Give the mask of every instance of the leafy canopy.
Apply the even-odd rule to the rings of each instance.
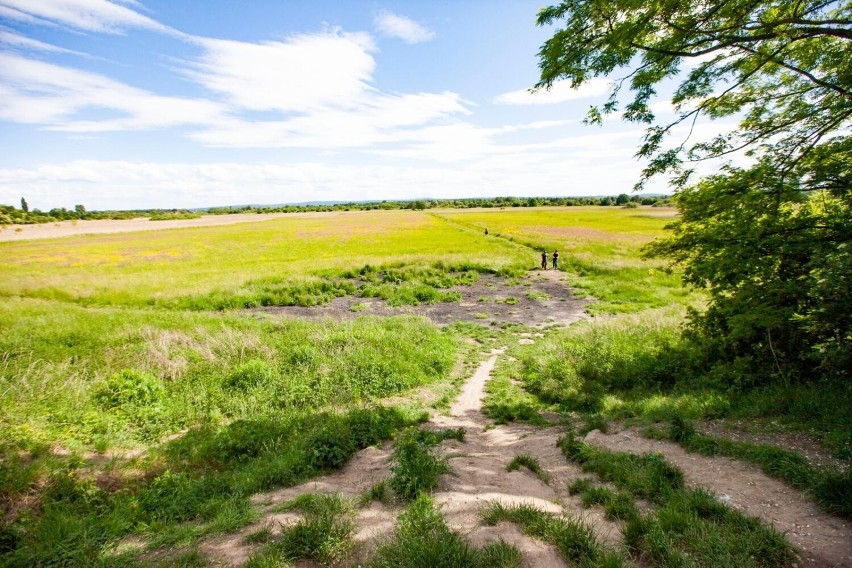
[[[666,255],[683,266],[686,282],[708,289],[711,299],[706,313],[692,316],[692,330],[710,360],[731,363],[739,370],[763,368],[784,379],[845,376],[850,365],[850,265],[852,182],[852,5],[849,1],[795,0],[729,0],[721,3],[695,0],[569,0],[539,11],[539,25],[563,24],[539,50],[541,79],[536,88],[547,88],[564,79],[576,87],[598,75],[614,78],[609,99],[589,111],[588,123],[600,123],[605,115],[621,112],[624,120],[648,125],[637,155],[648,161],[637,187],[656,174],[670,174],[681,216],[673,225],[672,236],[651,246],[651,253]],[[739,119],[738,129],[703,140],[692,140],[692,127],[700,116]],[[717,173],[693,183],[695,164],[736,154],[744,154],[738,167],[726,161]],[[651,106],[661,89],[672,89],[670,100],[677,118],[664,124],[657,121]],[[690,132],[686,139],[672,140],[676,127]]]

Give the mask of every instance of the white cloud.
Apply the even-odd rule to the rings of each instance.
[[[207,124],[224,116],[224,107],[211,101],[162,96],[129,86],[100,75],[34,60],[13,54],[0,52],[0,119],[21,123],[46,125],[50,129],[73,132],[97,132],[121,130],[147,129],[178,125]],[[76,115],[88,109],[117,111],[125,116],[101,120],[79,120]]]
[[[489,157],[449,166],[430,164],[414,167],[404,164],[353,164],[318,162],[247,164],[229,162],[168,164],[119,161],[77,161],[28,169],[0,169],[0,203],[16,203],[24,194],[32,207],[45,209],[82,203],[90,209],[170,207],[198,207],[229,204],[298,202],[316,200],[362,200],[469,197],[488,195],[514,195],[518,196],[616,194],[629,191],[640,167],[628,158],[617,159],[611,155],[606,159],[590,161],[578,156],[522,154]]]
[[[126,6],[140,6],[135,2],[114,2],[106,0],[0,0],[0,13],[9,18],[30,23],[46,23],[62,25],[82,30],[105,33],[118,33],[125,28],[133,27],[144,28],[165,33],[178,33],[172,29]]]
[[[369,34],[331,32],[311,35],[298,35],[285,40],[256,43],[200,38],[194,39],[205,51],[199,60],[190,64],[188,75],[208,89],[222,95],[232,104],[240,108],[260,111],[271,110],[305,112],[312,109],[343,104],[371,89],[368,84],[376,65],[371,53],[375,48]]]
[[[428,41],[434,37],[435,33],[411,19],[388,11],[382,11],[375,17],[375,25],[380,32],[385,35],[401,39],[407,43],[412,44]]]
[[[80,52],[63,48],[20,35],[14,32],[0,28],[0,43],[15,48],[21,48],[26,50],[71,54],[87,56]]]
[[[550,90],[542,89],[535,91],[523,89],[504,93],[494,98],[493,102],[497,104],[520,105],[533,105],[556,104],[579,99],[597,97],[601,97],[607,94],[610,88],[609,82],[603,79],[594,78],[578,88],[572,89],[569,82],[565,81],[554,84]]]

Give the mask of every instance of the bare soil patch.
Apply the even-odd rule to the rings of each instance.
[[[747,422],[713,421],[708,421],[695,425],[700,434],[709,435],[757,444],[766,444],[779,447],[799,453],[805,456],[816,466],[823,469],[829,468],[844,470],[849,468],[850,463],[835,457],[825,449],[817,437],[805,433],[777,432],[761,432],[751,431]]]
[[[460,301],[397,307],[390,306],[381,299],[349,296],[334,299],[328,304],[313,307],[289,306],[256,308],[252,311],[297,318],[345,320],[367,315],[389,316],[400,315],[423,315],[438,324],[448,324],[458,321],[474,322],[486,325],[492,324],[517,323],[529,326],[568,325],[587,316],[584,311],[590,300],[575,297],[571,289],[563,282],[564,273],[557,270],[535,270],[525,278],[511,279],[493,275],[481,275],[478,281],[470,285],[462,285],[449,288],[462,296]]]
[[[156,221],[151,221],[147,218],[116,220],[99,220],[67,221],[30,225],[20,225],[8,226],[0,230],[0,242],[55,238],[93,234],[106,234],[197,227],[220,226],[241,223],[263,221],[282,217],[331,216],[339,213],[318,212],[312,213],[234,214],[230,215],[206,215],[199,218]]]

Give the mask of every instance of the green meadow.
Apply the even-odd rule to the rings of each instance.
[[[225,226],[0,243],[0,493],[0,563],[12,566],[55,565],[133,566],[139,563],[139,550],[122,547],[129,537],[141,538],[149,549],[190,550],[205,535],[233,531],[258,519],[249,499],[256,492],[295,484],[340,467],[358,450],[391,439],[408,440],[414,451],[427,445],[408,429],[426,418],[430,399],[444,405],[493,341],[509,338],[514,362],[502,361],[484,407],[498,422],[517,420],[541,421],[540,409],[558,410],[570,421],[638,420],[651,424],[729,416],[771,421],[781,428],[816,432],[838,456],[848,449],[848,403],[835,397],[833,419],[815,418],[804,410],[829,404],[817,393],[774,390],[760,394],[723,388],[693,366],[679,330],[688,307],[701,307],[702,295],[682,288],[679,277],[659,261],[642,259],[641,247],[661,234],[674,212],[665,208],[566,207],[539,209],[336,212]],[[316,306],[343,294],[379,297],[401,305],[455,300],[443,291],[490,273],[518,279],[537,266],[541,249],[560,251],[560,267],[570,285],[592,300],[588,311],[596,316],[567,330],[551,331],[534,346],[519,346],[509,330],[466,324],[439,327],[420,316],[362,317],[349,321],[311,321],[275,317],[242,308],[273,305]],[[420,499],[400,522],[424,523],[459,546],[471,566],[483,561],[433,516],[431,505]],[[820,491],[847,491],[848,481],[830,479]],[[378,565],[404,553],[387,543]],[[409,479],[402,464],[396,479]],[[198,565],[191,552],[185,565]]]

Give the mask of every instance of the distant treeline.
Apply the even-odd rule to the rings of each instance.
[[[23,224],[34,224],[74,220],[128,219],[149,217],[153,220],[182,219],[198,217],[202,214],[218,215],[248,213],[326,212],[358,210],[424,210],[434,208],[452,208],[456,209],[557,206],[630,206],[646,205],[659,206],[671,204],[668,196],[643,196],[622,194],[616,197],[532,197],[526,198],[510,197],[414,200],[410,201],[388,201],[260,206],[252,205],[191,210],[183,209],[161,209],[110,211],[89,211],[82,205],[76,205],[73,209],[55,208],[45,212],[38,209],[30,210],[25,200],[21,199],[21,208],[0,204],[0,225]]]

